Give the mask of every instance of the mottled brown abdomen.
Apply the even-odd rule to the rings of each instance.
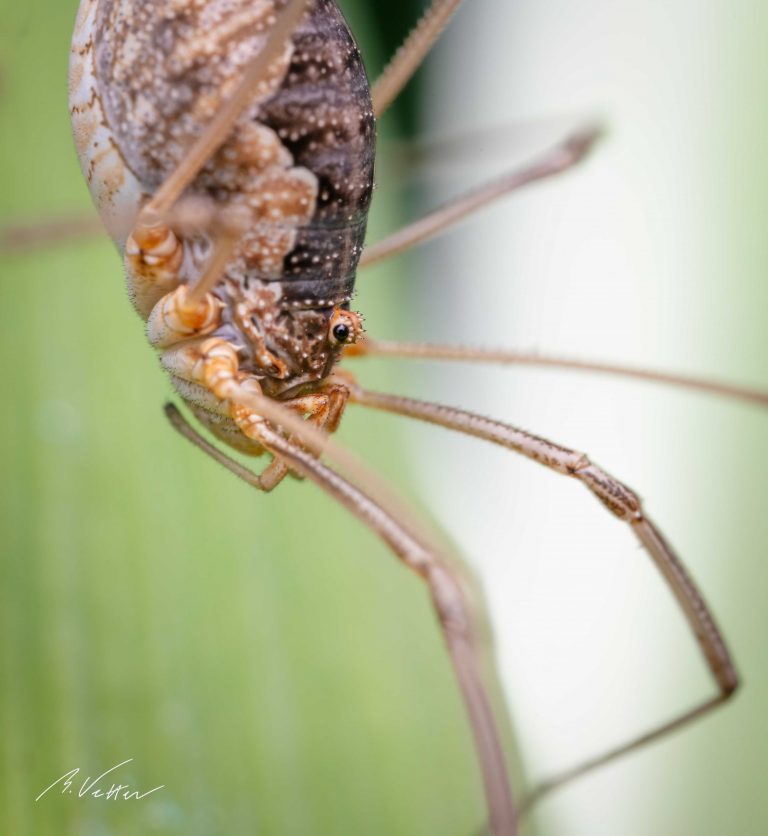
[[[341,13],[332,0],[317,0],[311,14],[293,38],[295,48],[287,76],[277,93],[260,109],[264,122],[274,128],[297,162],[314,173],[318,179],[319,192],[316,211],[311,223],[300,231],[296,249],[287,260],[285,277],[292,280],[292,293],[311,296],[330,292],[351,293],[356,268],[362,249],[372,191],[375,142],[375,128],[368,82],[358,48]]]
[[[193,188],[227,204],[258,202],[258,194],[285,187],[313,205],[299,209],[271,205],[254,220],[273,245],[280,230],[297,231],[279,264],[265,267],[261,258],[245,254],[243,267],[248,277],[291,281],[286,293],[293,299],[329,298],[350,292],[364,236],[372,189],[375,133],[368,83],[357,45],[334,0],[316,0],[280,60],[274,64],[270,79],[255,92],[253,105],[239,122],[237,131],[206,168]],[[179,162],[194,137],[237,84],[248,61],[262,48],[280,3],[272,0],[173,0],[125,5],[114,0],[101,0],[98,27],[105,34],[96,45],[96,66],[106,111],[125,161],[150,194]],[[268,175],[279,169],[290,172],[276,184]],[[249,124],[269,129],[257,138],[249,134]],[[301,169],[316,177],[315,190]],[[232,277],[240,275],[240,265],[233,265]]]
[[[243,208],[249,224],[215,291],[224,304],[221,336],[242,348],[244,370],[271,378],[272,371],[256,360],[265,347],[282,361],[280,379],[286,384],[320,379],[329,374],[341,348],[328,339],[328,325],[334,309],[349,305],[362,246],[372,191],[375,133],[368,82],[358,48],[344,18],[333,0],[313,0],[305,17],[271,67],[228,138],[187,190],[223,206]],[[285,0],[83,0],[95,9],[93,71],[110,143],[148,198],[183,159],[191,144],[238,85],[253,58],[261,52]],[[185,241],[184,280],[193,284],[207,253],[198,240]]]

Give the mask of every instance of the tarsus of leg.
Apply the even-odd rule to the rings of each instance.
[[[372,97],[375,115],[379,117],[385,112],[420,66],[428,53],[437,40],[460,5],[463,0],[433,0],[432,4],[423,15],[372,87]]]
[[[314,455],[277,432],[265,422],[257,429],[262,445],[297,473],[313,482],[346,508],[381,539],[401,561],[426,582],[438,618],[467,711],[483,776],[490,821],[490,832],[496,836],[513,836],[517,833],[515,808],[511,796],[505,760],[496,724],[481,677],[478,655],[473,643],[470,609],[460,583],[439,551],[412,532],[395,513],[318,460]],[[260,489],[259,479],[206,441],[186,422],[176,408],[169,404],[165,412],[173,426],[187,438],[240,478]]]
[[[166,416],[174,428],[184,437],[247,484],[259,490],[264,490],[259,476],[222,452],[208,441],[189,424],[173,403],[166,403],[164,409]]]
[[[683,611],[718,688],[718,694],[683,714],[626,743],[547,780],[535,787],[523,801],[520,811],[529,809],[533,803],[553,790],[593,770],[654,741],[702,716],[727,700],[738,687],[738,676],[729,652],[718,627],[698,588],[660,532],[645,514],[639,499],[633,491],[592,463],[585,454],[568,449],[509,425],[462,410],[422,401],[369,391],[351,383],[351,402],[431,423],[491,442],[521,454],[562,474],[578,479],[616,516],[628,523],[651,557]]]
[[[191,147],[179,165],[166,179],[140,213],[139,222],[148,225],[163,221],[165,215],[229,135],[237,120],[247,106],[256,86],[277,58],[306,11],[308,0],[289,0],[280,12],[264,46],[248,67],[239,85],[233,94],[220,108]]]
[[[415,359],[545,367],[573,371],[589,372],[629,378],[683,388],[750,402],[768,408],[768,391],[691,376],[607,363],[544,355],[538,353],[421,343],[366,340],[344,352],[348,357],[385,356]]]
[[[379,242],[365,249],[360,260],[360,267],[366,267],[405,251],[441,233],[476,211],[501,197],[535,182],[560,174],[578,164],[589,152],[603,132],[597,128],[587,128],[572,135],[528,164],[491,180],[450,201],[441,207]]]

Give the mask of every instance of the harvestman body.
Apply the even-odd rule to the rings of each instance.
[[[349,402],[417,418],[492,441],[583,482],[612,513],[629,524],[652,557],[685,613],[719,689],[715,696],[682,717],[533,789],[524,806],[554,787],[678,727],[722,703],[737,687],[737,676],[720,634],[698,591],[632,491],[577,453],[511,427],[462,410],[364,390],[350,374],[336,370],[342,355],[384,354],[508,363],[537,362],[565,365],[569,362],[458,348],[362,341],[359,315],[349,310],[357,268],[411,247],[500,195],[573,166],[588,150],[596,134],[576,135],[534,163],[481,187],[362,253],[372,188],[376,116],[382,113],[413,74],[461,0],[436,0],[371,92],[357,46],[335,2],[325,0],[82,0],[74,35],[70,79],[70,103],[76,143],[84,174],[107,228],[123,256],[129,293],[177,390],[200,422],[220,440],[244,453],[274,457],[260,475],[253,474],[207,442],[169,405],[166,413],[180,432],[255,488],[271,491],[289,473],[314,481],[370,527],[428,586],[467,709],[482,772],[492,834],[516,834],[517,820],[496,722],[488,703],[462,587],[430,538],[375,486],[374,477],[329,440]],[[697,380],[636,371],[628,373],[767,403],[768,395]],[[322,455],[346,469],[356,484],[319,460]],[[592,369],[622,374],[628,370],[603,365]]]

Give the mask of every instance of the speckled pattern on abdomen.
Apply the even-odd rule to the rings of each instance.
[[[255,199],[278,188],[297,196],[291,205],[271,203],[261,236],[228,275],[291,282],[282,292],[286,301],[335,300],[350,294],[362,246],[372,191],[375,129],[368,84],[359,50],[334,0],[316,0],[279,60],[274,63],[269,77],[254,93],[254,103],[239,121],[235,135],[222,147],[191,188],[224,204]],[[105,35],[96,46],[96,65],[104,108],[126,163],[150,194],[174,168],[193,139],[237,85],[245,67],[266,41],[275,10],[283,3],[264,0],[163,0],[161,5],[100,0],[97,26]],[[248,123],[274,132],[269,160],[262,166],[249,151],[254,139],[247,134]],[[275,162],[283,170],[280,181],[264,183],[264,174],[275,170]],[[284,150],[292,155],[289,160],[276,160]],[[269,144],[269,134],[258,138],[262,146]],[[271,248],[278,258],[270,261],[265,254]]]
[[[309,225],[300,230],[296,248],[286,261],[285,279],[298,280],[288,291],[293,298],[317,296],[323,286],[335,294],[351,293],[356,268],[362,249],[372,192],[375,145],[375,125],[368,83],[358,48],[341,13],[332,0],[317,0],[311,14],[293,37],[294,51],[287,77],[275,95],[260,108],[260,117],[276,131],[299,165],[305,166],[317,176],[319,182],[318,209]]]

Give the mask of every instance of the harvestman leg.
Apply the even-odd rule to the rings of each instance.
[[[590,372],[630,378],[699,391],[754,403],[761,406],[768,406],[768,391],[691,376],[601,362],[586,361],[569,358],[544,355],[534,352],[525,352],[500,349],[491,349],[453,345],[373,340],[367,339],[345,349],[344,356],[352,359],[371,356],[384,356],[416,359],[545,367],[563,370]]]
[[[458,197],[431,213],[365,250],[359,265],[365,267],[401,252],[436,235],[482,207],[507,194],[533,182],[553,176],[574,166],[586,155],[599,135],[599,130],[589,129],[573,135],[529,165],[496,178]],[[463,0],[434,0],[372,87],[372,97],[375,116],[380,117],[395,99],[422,63]]]
[[[463,0],[433,0],[432,4],[423,15],[380,76],[372,86],[372,97],[375,116],[380,117],[393,102],[407,83],[416,72],[460,5]]]
[[[263,396],[258,379],[241,371],[236,348],[220,337],[204,337],[168,347],[160,359],[164,367],[180,381],[195,385],[222,406],[245,436],[273,454],[276,462],[318,483],[377,533],[406,565],[422,577],[430,589],[465,705],[482,773],[493,836],[515,836],[516,816],[499,735],[480,674],[481,665],[472,643],[471,616],[458,581],[439,550],[399,509],[396,502],[374,498],[387,495],[377,487],[377,480],[342,449],[332,443],[325,432],[284,405]],[[330,381],[328,410],[322,415],[328,429],[334,429],[350,391],[345,381]],[[365,493],[318,461],[320,454],[341,465],[368,486]],[[246,480],[261,490],[269,490],[266,472]],[[185,436],[196,441],[196,434],[189,427]],[[220,453],[214,458],[226,464],[227,459]],[[245,478],[243,468],[234,469],[238,476]],[[302,414],[310,404],[298,404]],[[175,427],[180,423],[171,409]],[[291,435],[287,439],[274,426]],[[199,444],[208,453],[211,445]]]
[[[263,48],[250,64],[234,94],[224,102],[177,167],[166,179],[141,211],[139,221],[149,224],[161,219],[177,201],[187,186],[191,183],[229,135],[236,122],[247,106],[254,90],[267,73],[271,65],[279,56],[281,51],[306,11],[309,0],[289,0],[278,15]]]
[[[221,377],[217,365],[210,376],[216,396],[228,401],[238,409],[245,408],[248,436],[260,443],[291,470],[317,483],[381,537],[409,568],[413,569],[428,585],[468,713],[483,776],[492,832],[499,835],[516,833],[516,815],[511,796],[505,761],[495,723],[479,673],[479,666],[472,643],[469,618],[460,585],[434,549],[414,535],[392,512],[323,464],[313,455],[271,428],[264,417],[278,412],[278,423],[290,428],[297,420],[285,411],[246,390],[238,380],[236,364]],[[306,10],[307,0],[290,0],[278,16],[266,45],[249,67],[234,95],[223,105],[177,167],[140,212],[133,235],[140,252],[144,242],[164,234],[173,209],[186,188],[225,139],[247,103],[251,90],[268,68]],[[458,3],[436,2],[401,52],[401,59],[395,58],[385,86],[393,96],[420,62],[419,52],[425,53]],[[217,280],[232,243],[220,240],[205,276],[186,294],[189,307],[200,302]],[[211,455],[213,451],[190,428],[183,433]],[[268,489],[263,477],[253,476],[246,481],[261,489]],[[303,430],[295,433],[300,442],[317,440]],[[230,361],[223,355],[209,360],[223,367]],[[213,456],[224,465],[234,464],[220,453]],[[245,469],[235,466],[231,468],[241,478],[245,478]],[[177,429],[181,425],[172,411],[168,413]],[[203,372],[209,359],[201,357]]]
[[[350,402],[432,423],[494,443],[521,454],[562,474],[579,480],[618,518],[629,524],[661,573],[684,613],[718,688],[717,695],[670,721],[620,746],[553,777],[535,787],[521,805],[521,811],[556,788],[598,767],[654,741],[705,714],[726,701],[738,687],[738,676],[728,650],[712,615],[696,585],[661,533],[644,513],[640,500],[633,491],[592,463],[585,454],[571,450],[506,424],[459,409],[413,399],[368,391],[352,382]]]
[[[483,772],[485,789],[490,818],[490,832],[496,836],[513,836],[517,833],[515,812],[511,797],[506,766],[495,721],[479,671],[480,665],[474,645],[469,610],[459,582],[437,551],[421,542],[393,513],[308,452],[273,430],[262,420],[258,429],[259,440],[266,448],[298,474],[310,480],[345,507],[379,537],[407,567],[416,573],[427,585],[460,687],[473,732],[475,744]],[[183,417],[173,404],[166,404],[165,411],[172,425],[185,437],[241,479],[260,490],[264,489],[260,478],[208,443]]]
[[[591,149],[601,134],[597,129],[587,129],[569,137],[525,166],[499,176],[453,199],[436,210],[401,229],[392,235],[366,248],[360,260],[360,267],[366,267],[402,252],[439,234],[471,214],[502,197],[535,182],[549,178],[564,172],[581,162]]]
[[[224,102],[179,163],[140,211],[126,249],[135,249],[134,257],[140,260],[157,249],[157,242],[173,241],[177,263],[181,265],[181,245],[171,228],[185,213],[180,210],[181,196],[209,160],[225,141],[253,95],[253,91],[267,73],[307,10],[309,0],[289,0],[277,16],[266,43],[248,67],[233,95]],[[172,311],[183,324],[194,322],[196,312],[221,278],[242,232],[242,219],[235,214],[209,207],[211,224],[217,235],[209,262],[202,275],[193,286],[183,285],[172,302]],[[287,473],[285,465],[277,457],[260,476],[260,485],[267,490],[274,488]],[[150,301],[145,314],[149,315],[155,304],[162,304],[165,287],[149,293]],[[175,288],[182,277],[174,275],[171,286]],[[180,339],[181,334],[170,334],[171,340]]]

